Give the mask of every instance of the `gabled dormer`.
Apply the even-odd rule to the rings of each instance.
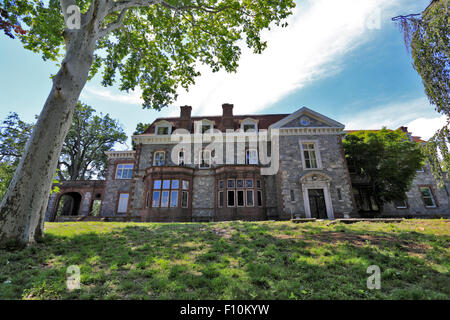
[[[240,128],[241,132],[258,132],[258,120],[251,118],[245,118],[247,119],[240,120]]]
[[[195,121],[194,123],[195,133],[199,134],[208,133],[212,133],[215,126],[215,122],[207,119],[201,119],[203,120]]]
[[[155,135],[159,135],[164,136],[169,135],[173,132],[172,131],[173,126],[171,122],[164,120],[162,120],[155,123]]]

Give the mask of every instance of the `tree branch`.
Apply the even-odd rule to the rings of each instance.
[[[120,13],[119,16],[115,22],[111,23],[108,25],[103,29],[99,31],[98,37],[99,39],[107,35],[111,32],[121,27],[122,24],[127,12],[128,8],[125,8],[127,9],[123,9]]]

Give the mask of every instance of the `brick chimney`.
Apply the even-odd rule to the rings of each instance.
[[[191,127],[191,115],[192,107],[190,106],[181,106],[180,109],[180,120],[179,127],[186,130],[190,131]]]
[[[226,103],[222,105],[223,112],[222,117],[222,128],[225,132],[226,129],[233,129],[233,104],[230,104]]]

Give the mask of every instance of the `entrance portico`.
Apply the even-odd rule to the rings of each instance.
[[[321,172],[311,172],[304,175],[300,180],[302,187],[303,198],[304,202],[305,212],[307,218],[317,218],[321,219],[325,218],[330,219],[334,219],[334,215],[330,191],[331,178],[327,175]]]

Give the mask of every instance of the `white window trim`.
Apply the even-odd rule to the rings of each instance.
[[[172,131],[172,124],[170,122],[166,121],[161,121],[156,124],[155,125],[155,135],[164,136],[171,135]],[[158,134],[158,129],[161,128],[168,128],[168,134],[166,135],[162,135]]]
[[[227,207],[231,208],[236,207],[236,190],[234,189],[228,190],[227,188],[227,198],[226,196]],[[230,206],[229,204],[228,197],[229,192],[233,192],[234,194],[234,205]]]
[[[212,166],[212,154],[211,150],[207,149],[204,149],[199,152],[199,163],[198,165],[199,169],[210,169]],[[205,161],[205,163],[209,163],[210,164],[206,167],[201,167],[202,161],[202,157],[204,152],[210,153],[209,154],[209,162]],[[206,161],[206,158],[205,159]]]
[[[195,127],[194,125],[195,131],[195,133],[199,134],[203,134],[202,131],[202,127],[204,126],[208,126],[211,128],[207,131],[211,130],[215,129],[214,128],[215,123],[214,122],[207,119],[202,119],[204,120],[195,121]],[[209,132],[205,132],[208,133],[212,133],[211,131]]]
[[[255,132],[258,132],[258,120],[250,118],[245,118],[247,119],[241,120],[241,124],[240,128],[242,133],[246,132],[244,130],[244,126],[247,125],[254,125],[255,127]],[[251,133],[253,132],[248,132]]]
[[[133,178],[123,178],[123,176],[124,170],[131,170],[133,174],[134,166],[134,164],[132,163],[120,163],[116,165],[115,178],[117,180],[129,180]],[[119,166],[126,166],[124,165],[133,166],[130,168],[124,169],[123,167],[120,169],[119,170]],[[121,174],[122,173],[121,177],[118,177],[118,171],[121,170],[122,170]]]
[[[244,189],[239,189],[237,190],[236,191],[235,201],[236,207],[237,207],[241,208],[246,206],[246,190]],[[243,196],[243,205],[239,205],[238,198],[237,194],[240,192],[242,192]]]
[[[405,205],[403,206],[399,206],[395,205],[395,202],[394,205],[397,210],[398,209],[406,209],[408,208],[407,201],[405,200],[403,200]]]
[[[219,192],[218,190],[218,208],[222,208],[224,207],[224,203],[221,205],[220,202],[220,195],[222,192],[223,198],[223,202],[226,202],[225,201],[225,192],[224,190],[220,190]]]
[[[261,189],[257,189],[256,192],[257,197],[256,198],[257,206],[259,207],[263,207],[263,194]],[[259,205],[258,200],[258,194],[261,194],[261,205]]]
[[[302,164],[303,170],[308,171],[319,170],[323,170],[322,162],[320,153],[318,140],[299,140],[299,144],[302,162]],[[303,144],[314,144],[314,148],[316,156],[317,168],[306,168],[306,163],[303,150]]]
[[[160,165],[156,165],[156,154],[159,153],[163,153],[164,155],[163,160],[164,158],[164,165],[166,165],[166,152],[164,151],[155,151],[153,154],[153,166],[162,166]]]
[[[181,194],[180,203],[181,208],[188,208],[189,206],[189,191],[187,190],[181,190]],[[186,205],[187,206],[183,206],[183,194],[185,193],[187,194]]]
[[[255,194],[254,189],[246,189],[245,192],[245,206],[248,207],[255,207]],[[252,205],[248,205],[247,196],[247,195],[249,191],[252,193]]]
[[[419,191],[421,194],[422,199],[425,208],[437,208],[437,205],[435,197],[432,189],[430,188],[432,187],[423,186],[425,187],[419,187]],[[433,201],[433,206],[428,206],[425,204],[424,197],[421,190],[420,189],[423,188],[428,188],[430,192],[432,203]]]
[[[245,154],[245,160],[247,165],[258,165],[259,163],[259,157],[258,150],[253,148],[248,148],[250,149],[246,149]],[[250,163],[250,157],[246,156],[248,155],[250,151],[255,151],[256,153],[256,163]],[[247,159],[249,160],[247,164]]]
[[[178,163],[179,167],[181,165],[185,165],[186,163],[185,159],[186,153],[184,149],[182,149],[178,151]],[[180,153],[183,152],[183,159],[182,157],[183,164],[181,164],[181,160]]]
[[[128,206],[130,197],[129,193],[119,193],[119,200],[117,206],[117,214],[126,214],[128,211]],[[120,211],[120,207],[122,196],[122,195],[126,195],[126,197],[123,197],[127,199],[126,202],[126,206],[125,211]]]

